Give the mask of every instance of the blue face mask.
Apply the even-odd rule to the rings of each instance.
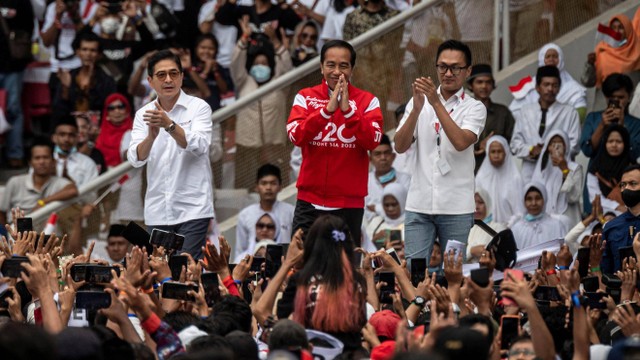
[[[77,151],[77,149],[75,146],[70,149],[70,151],[66,152],[63,150],[57,145],[55,145],[54,150],[54,152],[60,155],[67,156]]]
[[[263,65],[257,64],[259,65],[253,65],[250,70],[250,75],[254,78],[256,82],[260,83],[264,83],[268,81],[270,79],[271,75],[271,69],[269,66]]]
[[[544,216],[544,212],[539,213],[541,214],[536,215],[532,215],[528,213],[524,216],[524,219],[528,222],[532,222],[540,219]]]
[[[395,179],[396,175],[396,173],[395,169],[392,168],[391,171],[379,177],[378,178],[378,179],[381,184],[385,184],[390,182]]]

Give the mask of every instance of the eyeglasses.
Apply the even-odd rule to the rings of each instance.
[[[303,39],[311,38],[309,39],[313,40],[317,40],[318,36],[319,35],[315,34],[301,33],[300,36]]]
[[[262,229],[265,228],[269,230],[273,230],[275,229],[275,225],[274,224],[262,223],[257,223],[256,226],[256,228]]]
[[[443,75],[447,73],[450,70],[453,75],[459,75],[463,69],[465,69],[469,66],[451,66],[444,64],[437,64],[436,67],[439,74]]]
[[[628,182],[620,182],[619,185],[621,189],[624,189],[628,187],[633,187],[633,188],[637,187],[640,183],[639,183],[635,181],[632,181]]]
[[[172,70],[168,72],[162,71],[158,72],[154,74],[158,79],[162,81],[166,79],[166,78],[168,74],[171,79],[176,79],[181,73],[180,71],[176,70]]]
[[[535,352],[528,349],[515,349],[509,351],[508,354],[509,357],[514,357],[520,355],[531,356],[535,356]]]
[[[110,111],[116,110],[117,109],[122,110],[126,109],[126,106],[123,104],[119,104],[121,105],[111,105],[107,106],[107,110]]]

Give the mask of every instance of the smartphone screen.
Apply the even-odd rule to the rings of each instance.
[[[158,229],[153,229],[151,234],[150,243],[156,246],[162,246],[168,250],[181,250],[185,239],[183,235],[177,234],[171,232],[165,231]]]
[[[585,292],[584,295],[587,299],[587,303],[590,308],[593,309],[606,309],[606,302],[602,301],[601,303],[601,300],[607,295],[606,293],[592,292]]]
[[[220,299],[219,283],[218,274],[216,273],[202,273],[201,278],[202,283],[205,293],[205,298],[208,306],[211,307],[214,303]]]
[[[174,255],[169,258],[169,265],[171,272],[172,279],[178,281],[180,278],[181,271],[183,266],[187,267],[188,261],[188,256],[184,255]]]
[[[390,295],[394,293],[395,289],[395,276],[393,272],[380,272],[379,275],[379,281],[386,283],[380,289],[380,303],[391,304],[393,301]]]
[[[283,251],[282,246],[278,245],[267,245],[266,254],[265,277],[269,278],[273,278],[282,265],[282,259]]]
[[[390,248],[385,251],[396,261],[399,266],[401,263],[399,256],[398,257],[397,253],[394,248]]]
[[[477,268],[479,269],[474,269],[470,271],[470,276],[472,281],[476,284],[482,287],[487,287],[489,284],[489,276],[490,276],[488,268]]]
[[[401,230],[390,230],[389,233],[389,241],[392,242],[400,240],[402,240],[402,234]]]
[[[501,338],[501,349],[505,350],[509,349],[512,340],[518,337],[519,325],[519,321],[520,321],[518,316],[512,316],[506,315],[501,318],[502,335]]]
[[[583,248],[578,249],[577,260],[579,261],[579,265],[578,272],[581,278],[587,277],[588,275],[589,267],[590,249],[587,247]]]
[[[28,290],[24,281],[20,281],[16,283],[15,288],[20,298],[21,304],[29,304],[32,300],[32,295]],[[0,308],[6,308],[9,306],[6,299],[13,297],[13,293],[10,289],[6,289],[0,296]]]
[[[80,291],[76,293],[75,304],[77,308],[91,310],[96,310],[100,309],[107,308],[111,305],[111,295],[103,291]]]
[[[195,297],[188,295],[188,291],[191,290],[198,293],[198,286],[194,285],[189,285],[177,282],[167,282],[162,285],[162,298],[181,300],[188,301],[195,301]]]
[[[547,301],[561,301],[562,299],[558,291],[557,287],[553,286],[538,286],[534,293],[534,297],[536,300]]]
[[[24,256],[15,256],[15,255],[10,258],[6,259],[5,260],[2,265],[1,272],[4,277],[16,278],[20,278],[20,274],[24,270],[21,264],[25,262],[29,262],[28,258]]]
[[[427,267],[427,262],[425,258],[416,258],[411,260],[410,272],[411,274],[411,281],[414,287],[417,287],[424,279],[425,274]]]
[[[637,260],[636,257],[635,253],[632,246],[625,246],[627,247],[622,247],[618,249],[619,251],[620,260],[622,261],[627,258],[631,257]]]
[[[590,277],[586,277],[582,279],[582,281],[583,287],[585,292],[596,292],[599,288],[599,278],[596,276],[592,276]]]
[[[132,221],[127,224],[127,225],[121,234],[128,242],[135,246],[139,246],[141,248],[146,248],[148,254],[153,254],[153,248],[150,243],[150,234],[143,228],[134,222]]]
[[[263,257],[254,257],[251,265],[250,270],[252,272],[260,272],[262,269],[262,264],[265,263],[265,258]]]
[[[26,231],[33,231],[33,222],[31,217],[24,217],[22,218],[18,218],[16,219],[17,227],[17,232],[22,233]]]
[[[117,267],[94,264],[74,264],[71,268],[70,273],[72,278],[75,282],[84,281],[95,284],[98,283],[108,283],[113,279],[111,270],[115,270],[118,276],[121,270]]]

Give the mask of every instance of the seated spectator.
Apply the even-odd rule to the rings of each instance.
[[[560,90],[557,96],[557,101],[564,104],[569,105],[578,111],[581,120],[586,116],[587,103],[586,98],[586,89],[575,80],[564,67],[565,67],[563,50],[555,43],[550,43],[543,46],[538,53],[538,66],[556,66],[560,72],[561,84]],[[508,107],[514,113],[521,109],[524,105],[537,103],[539,98],[539,93],[528,83],[535,84],[535,78],[528,77],[521,79],[517,86],[510,87],[514,99]]]
[[[67,200],[77,196],[78,192],[76,185],[70,180],[53,175],[52,172],[55,167],[54,153],[52,144],[45,141],[40,141],[31,146],[29,164],[33,171],[27,174],[11,177],[7,182],[2,199],[0,202],[0,223],[7,224],[7,212],[14,208],[20,208],[27,214],[53,201],[58,201]]]
[[[70,71],[63,70],[59,72],[60,84],[56,98],[57,102],[52,104],[54,117],[60,117],[75,111],[85,112],[90,111],[101,112],[105,100],[108,95],[116,91],[116,85],[114,80],[103,71],[97,63],[102,54],[101,40],[94,32],[82,32],[74,39],[73,47],[81,61],[80,67]]]
[[[279,236],[278,231],[279,233],[278,225],[275,219],[270,214],[265,213],[258,220],[255,225],[255,233],[256,235],[254,240],[250,247],[249,253],[255,257],[266,257],[266,247],[269,245],[275,245],[277,244],[275,240]],[[235,260],[241,261],[245,256]]]
[[[204,100],[210,97],[211,93],[205,80],[193,69],[192,62],[192,58],[190,50],[181,48],[180,49],[170,48],[173,53],[179,56],[184,74],[182,86],[182,89],[186,94],[194,96]]]
[[[550,132],[537,162],[532,181],[544,184],[548,195],[545,199],[547,213],[562,220],[566,229],[570,229],[581,220],[581,215],[579,203],[584,177],[582,166],[571,160],[568,147],[569,141],[567,134],[561,130],[555,130]]]
[[[516,164],[510,151],[508,142],[504,137],[498,135],[490,137],[486,144],[487,152],[489,161],[484,161],[476,176],[476,187],[485,189],[492,200],[493,205],[487,209],[493,216],[495,222],[505,225],[510,225],[514,223],[518,217],[524,213],[524,208],[521,199],[524,197],[522,193],[524,185],[522,178]]]
[[[475,204],[474,220],[478,220],[482,221],[498,233],[507,228],[502,224],[495,221],[491,212],[492,204],[492,199],[485,189],[476,187],[476,192],[474,196]],[[477,263],[485,250],[487,244],[492,240],[492,236],[483,229],[474,224],[470,231],[466,249],[466,263]]]
[[[608,103],[606,109],[589,113],[585,121],[582,131],[580,142],[581,149],[585,156],[590,157],[588,168],[592,166],[595,157],[601,147],[601,139],[606,129],[610,126],[615,124],[620,125],[625,127],[629,133],[630,139],[630,159],[635,162],[640,156],[640,119],[629,114],[629,102],[633,89],[633,81],[626,75],[615,73],[608,76],[604,81],[602,85],[602,91]],[[587,186],[585,186],[583,202],[585,212],[590,212],[589,206],[591,201],[588,198]]]
[[[292,59],[293,66],[297,67],[315,57],[319,55],[317,47],[318,43],[318,37],[320,29],[315,21],[307,21],[298,25],[294,37]]]
[[[124,161],[120,152],[123,137],[125,133],[131,130],[133,126],[132,110],[127,98],[119,93],[113,93],[106,98],[100,128],[100,132],[96,140],[95,148],[103,154],[106,163],[109,168],[117,166]]]
[[[237,149],[236,156],[236,175],[249,173],[264,163],[286,163],[283,158],[287,139],[285,128],[286,116],[286,104],[283,100],[286,96],[286,88],[271,93],[258,101],[252,103],[244,108],[237,114],[235,127]],[[252,30],[246,17],[240,22],[244,34],[239,41],[234,52],[232,64],[230,69],[238,98],[244,97],[270,81],[281,76],[292,68],[291,59],[286,46],[278,39],[274,28],[269,25],[264,30],[270,41],[255,45],[250,44],[249,40]],[[236,176],[236,188],[247,188],[252,185],[247,181],[248,177]]]
[[[615,15],[610,19],[608,24],[609,28],[620,35],[622,40],[616,42],[612,44],[605,41],[600,41],[596,46],[595,53],[589,53],[581,80],[584,86],[601,88],[606,78],[613,73],[628,73],[634,71],[640,70],[640,10],[639,8],[634,16],[633,22],[624,14],[619,14]]]
[[[407,188],[401,184],[397,183],[390,183],[384,189],[381,198],[381,204],[384,210],[383,215],[376,215],[368,224],[365,231],[367,236],[378,249],[383,247],[387,244],[396,248],[396,252],[403,251],[404,233],[404,217],[407,194]],[[395,243],[391,243],[389,230],[399,230],[401,235],[400,241]]]
[[[200,9],[198,17],[198,23],[199,29],[202,34],[209,34],[215,37],[217,43],[215,60],[220,70],[224,75],[229,91],[233,91],[234,87],[233,83],[230,77],[229,69],[231,62],[233,53],[239,32],[237,22],[227,25],[221,24],[217,16],[218,0],[209,0],[204,3]]]
[[[223,25],[237,26],[239,21],[246,17],[250,19],[248,25],[252,31],[248,35],[253,38],[259,38],[265,35],[269,38],[272,38],[267,32],[267,27],[273,27],[278,37],[284,31],[293,34],[296,25],[302,20],[288,4],[282,3],[275,4],[268,0],[257,0],[250,6],[239,4],[237,0],[230,0],[223,3],[219,7],[215,15],[216,21]],[[241,25],[240,30],[245,32]]]
[[[429,258],[428,266],[428,270],[429,274],[434,273],[442,274],[443,253],[440,242],[437,238],[434,242],[432,253]]]
[[[78,187],[84,185],[98,176],[98,171],[96,165],[90,157],[77,151],[77,144],[78,128],[75,119],[71,115],[58,120],[54,128],[54,132],[52,138],[54,145],[55,172],[58,177],[66,178],[71,181]]]
[[[526,209],[526,214],[513,225],[512,229],[518,250],[522,250],[527,248],[549,240],[564,238],[567,231],[563,223],[545,212],[545,205],[547,198],[546,188],[543,184],[531,182],[525,186],[524,204]]]
[[[78,151],[90,157],[95,163],[99,173],[100,174],[104,173],[107,169],[106,162],[101,152],[95,148],[95,142],[99,133],[99,129],[97,125],[93,123],[88,115],[81,113],[74,115],[78,129],[77,145]]]
[[[348,14],[355,10],[353,3],[353,0],[331,0],[329,8],[327,12],[320,37],[321,41],[326,42],[330,40],[343,40],[343,27]]]
[[[618,185],[621,180],[622,174],[625,168],[635,162],[630,159],[630,141],[629,132],[621,125],[614,124],[607,127],[602,137],[600,147],[589,168],[586,181],[589,195],[589,199],[592,203],[596,196],[600,195],[603,212],[615,211],[622,214],[626,210],[621,194],[621,190]]]
[[[274,233],[270,239],[280,243],[289,243],[291,238],[291,227],[293,219],[294,207],[288,203],[282,202],[277,200],[277,196],[281,189],[281,174],[280,170],[277,166],[270,164],[265,164],[258,169],[257,173],[255,189],[260,198],[259,203],[248,206],[240,211],[236,227],[236,241],[233,258],[236,262],[247,254],[252,254],[255,244],[257,225],[260,219],[266,215],[270,216],[274,223],[280,224],[279,229],[273,229]]]
[[[393,165],[396,155],[391,145],[390,138],[383,133],[380,143],[375,149],[370,152],[370,160],[374,170],[369,171],[368,184],[368,193],[365,199],[365,217],[370,221],[377,215],[382,216],[384,212],[382,204],[382,195],[384,188],[390,184],[395,183],[401,184],[405,189],[409,188],[411,177],[409,174],[402,172],[396,170]]]
[[[193,60],[194,72],[204,79],[209,90],[210,96],[204,99],[211,107],[214,112],[221,107],[221,96],[228,91],[231,80],[229,70],[219,65],[217,61],[218,47],[218,42],[216,38],[213,34],[207,33],[198,37],[195,44]]]

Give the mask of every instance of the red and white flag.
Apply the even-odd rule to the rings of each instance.
[[[58,217],[56,213],[54,213],[56,212],[52,213],[48,219],[47,223],[44,228],[43,233],[44,231],[45,235],[49,235],[53,234],[55,230]]]
[[[521,99],[525,97],[530,91],[535,89],[535,84],[531,76],[527,76],[519,81],[515,86],[509,86],[509,89],[515,99]]]
[[[103,193],[93,202],[93,205],[96,206],[110,193],[116,192],[116,191],[120,189],[123,184],[129,179],[129,176],[125,173],[118,181],[114,183]]]
[[[615,31],[611,28],[607,26],[602,24],[598,24],[596,35],[596,46],[599,42],[603,41],[612,47],[616,48],[622,46],[625,40],[621,34]]]

